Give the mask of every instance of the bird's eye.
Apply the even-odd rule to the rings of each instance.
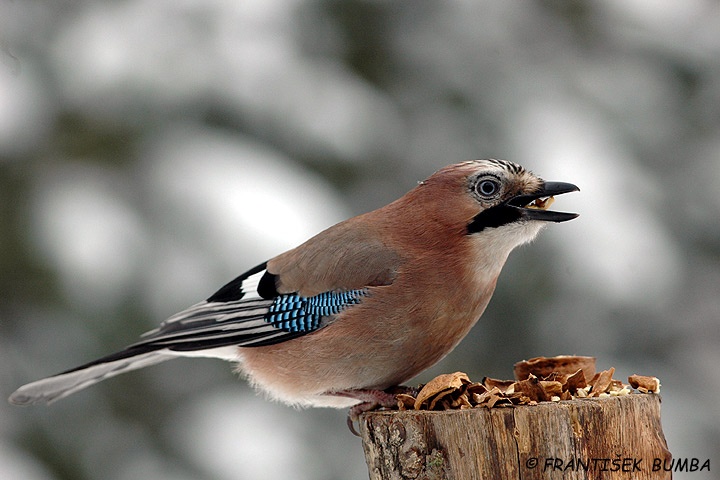
[[[500,189],[500,185],[498,181],[486,179],[481,181],[477,184],[476,189],[479,194],[484,197],[491,197],[495,195]]]

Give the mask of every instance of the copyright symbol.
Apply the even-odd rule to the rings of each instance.
[[[531,457],[527,459],[526,464],[526,468],[530,469],[534,469],[538,464],[538,458],[536,457]]]

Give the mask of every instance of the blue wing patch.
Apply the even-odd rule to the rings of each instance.
[[[336,314],[351,305],[358,304],[363,296],[367,295],[367,289],[356,289],[358,290],[324,292],[314,296],[305,298],[297,294],[286,294],[276,297],[265,316],[265,321],[274,327],[289,333],[305,333],[313,331],[320,327],[322,317]]]

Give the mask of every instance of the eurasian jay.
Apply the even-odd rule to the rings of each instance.
[[[11,404],[50,403],[112,376],[182,356],[214,357],[233,361],[253,385],[275,399],[298,406],[350,407],[354,414],[378,405],[388,406],[395,401],[389,389],[407,381],[443,358],[463,339],[485,310],[507,257],[514,248],[532,240],[548,222],[564,222],[578,215],[547,210],[555,195],[579,190],[570,183],[546,182],[517,164],[499,160],[476,160],[446,166],[389,205],[336,224],[298,246],[238,276],[207,299],[175,315],[125,349],[63,373],[25,385],[11,395]]]

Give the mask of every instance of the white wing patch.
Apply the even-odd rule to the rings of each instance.
[[[264,269],[248,277],[243,281],[241,286],[241,290],[243,294],[243,300],[248,300],[259,299],[261,298],[258,292],[258,287],[260,280],[266,272],[268,270]]]

